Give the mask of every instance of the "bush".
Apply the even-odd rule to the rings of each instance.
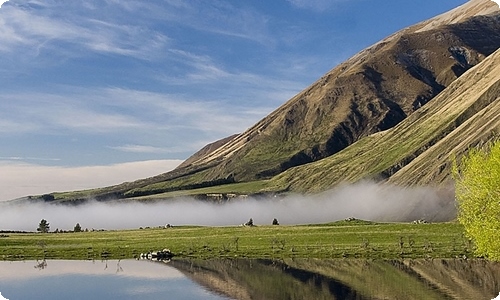
[[[486,257],[492,260],[500,260],[500,240],[498,236],[500,228],[500,141],[497,142],[484,149],[471,149],[466,156],[463,157],[460,162],[455,162],[453,169],[453,175],[456,181],[456,197],[458,204],[458,219],[460,223],[464,225],[467,236],[475,242],[477,255]]]

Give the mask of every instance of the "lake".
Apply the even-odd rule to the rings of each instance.
[[[261,260],[252,259],[184,260],[175,259],[169,263],[143,260],[73,261],[60,260],[0,262],[0,293],[7,299],[163,299],[274,299],[360,299],[493,299],[500,290],[500,264],[479,260],[391,260],[335,259],[327,260],[309,259]]]
[[[176,269],[161,262],[129,260],[115,261],[72,261],[50,260],[44,261],[0,262],[0,292],[4,298],[11,300],[26,299],[64,299],[81,300],[116,299],[206,299],[213,300],[230,298],[218,295],[195,283]]]

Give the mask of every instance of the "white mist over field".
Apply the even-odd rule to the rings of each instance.
[[[255,199],[233,200],[223,204],[217,204],[206,201],[189,199],[165,200],[148,204],[133,202],[95,202],[74,206],[39,203],[27,203],[19,204],[5,203],[0,205],[0,230],[14,230],[35,231],[41,219],[46,219],[50,224],[50,229],[72,230],[77,222],[85,229],[126,229],[169,224],[176,225],[208,225],[217,226],[242,224],[252,218],[255,225],[270,225],[275,217],[282,224],[304,224],[329,222],[350,217],[367,220],[384,221],[408,221],[420,219],[431,221],[445,221],[455,218],[455,207],[452,189],[442,190],[421,187],[417,188],[404,188],[367,182],[343,185],[321,195],[277,197],[269,199]]]

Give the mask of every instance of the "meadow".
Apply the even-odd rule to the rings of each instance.
[[[326,224],[284,226],[280,225],[258,226],[238,226],[208,227],[186,226],[166,228],[149,228],[129,230],[53,233],[13,233],[5,232],[0,234],[0,257],[4,260],[47,259],[117,259],[138,258],[141,253],[161,250],[168,247],[177,258],[198,258],[202,259],[235,257],[242,258],[377,258],[389,259],[402,258],[458,258],[471,257],[473,253],[473,244],[463,235],[464,229],[458,222],[425,224],[405,223],[377,223],[358,220],[346,220]]]

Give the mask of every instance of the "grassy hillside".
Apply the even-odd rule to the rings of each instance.
[[[449,177],[451,160],[452,155],[459,155],[472,146],[497,138],[500,131],[500,62],[500,51],[497,51],[476,67],[470,70],[441,93],[431,102],[419,110],[392,129],[366,137],[335,155],[319,161],[287,170],[271,180],[269,189],[287,189],[303,192],[315,192],[327,189],[343,181],[355,181],[369,177],[380,179],[390,178],[391,182],[405,184],[438,184]]]
[[[147,200],[186,195],[203,195],[216,193],[243,194],[294,192],[318,192],[326,190],[341,182],[370,178],[403,185],[440,184],[449,179],[450,155],[459,155],[471,147],[496,138],[499,127],[499,106],[497,97],[499,89],[499,53],[494,51],[500,47],[500,15],[493,1],[474,0],[450,12],[400,31],[362,51],[334,69],[243,133],[207,145],[171,172],[133,182],[92,190],[50,194],[42,197],[46,201],[78,202],[92,197],[98,200],[131,199]]]

